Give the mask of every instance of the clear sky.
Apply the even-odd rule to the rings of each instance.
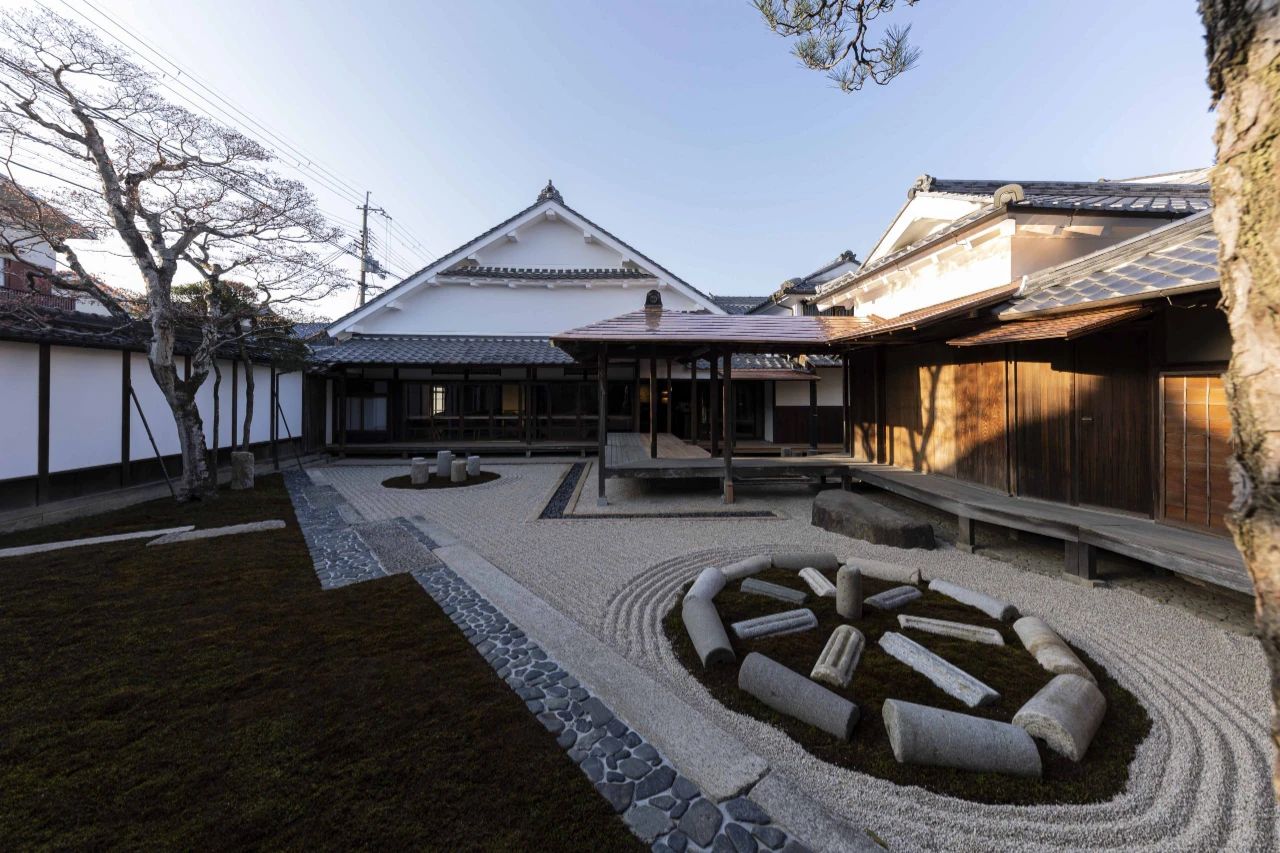
[[[788,277],[807,273],[847,248],[863,256],[897,210],[916,175],[1024,180],[1117,178],[1207,165],[1214,151],[1201,29],[1193,0],[928,0],[896,10],[888,20],[909,23],[922,56],[918,67],[886,86],[843,95],[820,73],[803,69],[746,0],[645,0],[641,2],[332,2],[328,0],[186,0],[169,3],[89,0],[358,189],[364,189],[428,250],[443,254],[526,206],[552,177],[567,203],[694,285],[715,294],[767,294]],[[323,208],[345,219],[356,219],[353,201],[315,186]],[[403,269],[420,265],[402,242],[393,245]],[[351,307],[346,295],[325,310],[334,317]],[[71,7],[96,15],[82,0],[69,0]],[[66,15],[63,0],[44,1]]]

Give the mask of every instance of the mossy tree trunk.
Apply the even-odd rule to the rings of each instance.
[[[1280,8],[1278,0],[1202,0],[1201,7],[1207,34],[1210,84],[1219,109],[1217,135],[1218,162],[1212,174],[1215,228],[1221,241],[1220,265],[1223,300],[1233,339],[1232,356],[1225,383],[1232,421],[1233,457],[1230,469],[1235,493],[1229,523],[1256,589],[1256,620],[1270,669],[1273,700],[1280,709],[1280,168]],[[1280,717],[1273,713],[1272,740],[1280,746]],[[1273,767],[1273,784],[1280,794],[1280,767]]]

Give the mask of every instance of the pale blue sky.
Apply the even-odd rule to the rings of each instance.
[[[849,248],[862,255],[888,223],[918,173],[957,178],[1054,179],[1114,178],[1206,165],[1213,151],[1202,37],[1194,0],[996,2],[925,0],[890,19],[910,24],[923,56],[917,68],[886,87],[841,95],[820,73],[803,70],[745,0],[613,2],[283,2],[279,0],[187,0],[181,3],[91,1],[363,190],[436,254],[449,250],[529,204],[549,176],[572,206],[701,289],[718,294],[763,294]],[[324,209],[354,220],[351,202],[316,187]]]

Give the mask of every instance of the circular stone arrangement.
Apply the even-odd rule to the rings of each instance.
[[[822,760],[897,782],[979,802],[1028,804],[1101,801],[1120,793],[1127,780],[1127,768],[1151,723],[1141,705],[1100,666],[1070,649],[1043,620],[1032,616],[1017,619],[1012,605],[940,579],[924,587],[919,571],[865,559],[841,567],[834,554],[781,554],[749,557],[717,568],[705,568],[663,622],[667,637],[678,659],[725,706],[775,726]]]
[[[462,488],[490,482],[500,479],[500,475],[492,471],[486,471],[460,482],[455,482],[447,477],[440,477],[433,474],[425,483],[413,484],[409,475],[396,476],[382,481],[381,485],[387,488],[420,490]]]
[[[494,472],[482,470],[480,456],[465,456],[458,458],[450,451],[438,451],[434,464],[423,457],[414,457],[410,465],[410,473],[406,476],[393,477],[382,482],[383,487],[421,490],[466,487],[497,480],[500,476]]]

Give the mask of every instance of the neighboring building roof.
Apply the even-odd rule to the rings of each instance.
[[[575,349],[578,345],[605,343],[671,345],[690,348],[715,345],[734,346],[741,351],[757,351],[767,353],[808,353],[806,346],[818,350],[855,331],[874,323],[867,318],[802,315],[715,315],[703,313],[643,309],[554,335],[553,343]]]
[[[757,296],[721,296],[711,295],[710,297],[726,314],[735,315],[749,314],[754,308],[768,302],[768,298]]]
[[[864,326],[840,337],[840,342],[851,342],[916,328],[959,317],[1004,302],[1019,290],[1019,284],[1010,283],[905,313],[892,318],[875,320]]]
[[[1210,210],[1145,233],[1113,246],[1031,276],[1018,297],[999,313],[1002,318],[1053,311],[1078,310],[1082,307],[1159,298],[1179,293],[1213,289],[1219,285],[1218,261],[1219,241],[1214,232]]]
[[[642,270],[625,268],[585,268],[565,269],[496,267],[479,265],[452,269],[438,272],[436,276],[467,279],[572,280],[638,279],[654,279],[653,275]]]
[[[23,231],[33,228],[67,239],[92,239],[95,235],[90,229],[77,222],[26,187],[22,187],[7,178],[0,177],[0,221]]]
[[[327,337],[327,329],[330,323],[326,321],[324,322],[302,322],[294,324],[292,330],[295,337],[305,341],[311,341],[316,338],[322,336]]]
[[[817,292],[818,288],[822,284],[819,280],[823,275],[840,266],[847,263],[860,264],[852,250],[845,250],[834,259],[808,275],[787,280],[771,295],[770,299],[776,302],[789,295],[811,295]]]
[[[1130,320],[1147,313],[1148,307],[1140,305],[1125,305],[1100,310],[1050,316],[1039,318],[1006,322],[973,334],[951,339],[947,343],[954,346],[975,346],[1037,340],[1072,340],[1124,321]]]
[[[734,370],[773,371],[805,371],[797,365],[795,357],[772,354],[759,354],[737,353],[733,355],[732,362]],[[841,363],[838,357],[820,354],[806,356],[809,367],[839,367]],[[710,367],[709,359],[701,358],[697,363],[699,371],[708,371]]]
[[[1209,184],[1211,167],[1202,167],[1194,169],[1154,174],[1152,175],[1117,179],[1122,183],[1154,183],[1177,184]],[[1099,182],[1108,182],[1111,180],[1103,177]]]
[[[313,350],[313,360],[331,364],[464,365],[564,365],[573,363],[573,359],[565,352],[552,346],[549,338],[504,336],[418,335],[356,335],[349,339],[326,347],[318,347]]]

